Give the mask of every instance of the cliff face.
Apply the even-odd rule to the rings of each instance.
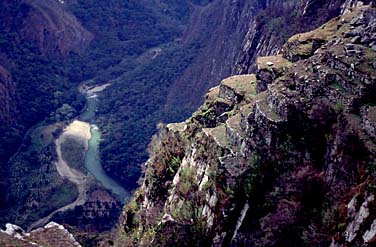
[[[314,28],[339,14],[344,1],[333,0],[327,1],[318,1],[307,0],[303,1],[269,1],[264,4],[260,10],[249,22],[249,29],[243,42],[242,48],[237,59],[233,72],[235,74],[254,72],[255,68],[255,61],[257,57],[262,56],[277,54],[288,37],[296,33],[307,31]]]
[[[372,246],[376,237],[375,224],[375,137],[376,50],[376,8],[365,6],[347,12],[313,31],[290,37],[278,56],[257,58],[256,74],[236,76],[223,80],[220,85],[210,90],[203,105],[187,121],[162,127],[150,146],[150,158],[145,166],[145,177],[141,186],[124,210],[118,242],[120,246],[165,246],[178,244],[182,246],[244,246]]]
[[[203,92],[216,85],[220,80],[231,75],[249,73],[255,71],[254,63],[257,57],[276,54],[291,35],[313,29],[339,14],[346,8],[356,5],[358,1],[333,0],[327,1],[316,0],[288,1],[276,0],[266,1],[250,0],[229,1],[217,0],[204,7],[197,7],[191,19],[191,23],[182,39],[183,43],[195,40],[205,47],[202,51],[180,78],[175,81],[170,91],[166,107],[172,107],[177,104],[182,107],[187,107],[195,110],[203,101]]]
[[[187,107],[193,110],[197,108],[202,102],[204,92],[205,92],[223,78],[230,75],[233,64],[238,51],[239,51],[247,29],[247,22],[255,12],[255,1],[248,1],[244,0],[236,1],[215,0],[204,7],[196,7],[190,22],[182,38],[182,42],[197,42],[204,47],[200,54],[179,78],[175,81],[170,90],[167,103],[167,107],[172,107],[177,104],[182,107]]]

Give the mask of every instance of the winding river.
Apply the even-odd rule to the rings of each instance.
[[[65,141],[68,136],[83,140],[87,143],[87,150],[85,154],[84,164],[87,169],[93,176],[97,180],[107,189],[111,191],[119,198],[120,202],[125,203],[129,196],[129,192],[127,191],[113,179],[106,174],[101,164],[99,152],[99,146],[101,138],[99,129],[95,124],[95,112],[98,106],[97,94],[111,84],[108,84],[92,88],[89,90],[79,90],[86,95],[87,101],[87,105],[85,111],[80,114],[79,118],[71,123],[65,128],[63,133],[55,140],[57,156],[56,167],[58,172],[61,177],[67,179],[76,185],[78,190],[78,196],[75,201],[57,209],[45,217],[40,219],[29,226],[28,231],[44,225],[48,223],[56,213],[72,209],[78,206],[84,205],[87,200],[90,183],[91,178],[82,172],[73,168],[63,159],[61,151],[61,144]]]
[[[118,183],[106,174],[101,164],[99,153],[99,145],[101,137],[100,130],[95,124],[95,111],[97,110],[98,104],[97,93],[98,93],[111,85],[109,83],[104,85],[95,87],[85,91],[79,90],[83,93],[85,93],[87,102],[87,106],[84,112],[79,116],[79,120],[90,124],[90,129],[91,137],[88,143],[88,149],[85,156],[85,166],[88,170],[105,188],[110,190],[120,198],[121,202],[123,202],[129,197],[129,193]]]

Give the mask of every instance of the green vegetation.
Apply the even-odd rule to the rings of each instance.
[[[347,92],[345,88],[338,82],[335,82],[332,84],[334,88],[338,89],[341,93],[346,93]]]
[[[193,185],[196,183],[194,175],[195,175],[195,171],[193,168],[189,167],[184,167],[180,172],[180,178],[179,183],[178,183],[176,188],[179,193],[180,193],[182,197],[186,197],[191,190]]]
[[[176,173],[181,163],[181,158],[179,157],[172,157],[171,162],[167,169],[167,172],[172,175]]]
[[[54,189],[51,191],[51,195],[49,195],[49,199],[48,203],[46,200],[46,206],[43,211],[40,212],[40,215],[47,215],[52,211],[56,209],[66,205],[74,201],[77,196],[78,196],[78,192],[76,186],[73,184],[69,182],[65,182],[59,186],[59,188]]]
[[[191,9],[188,1],[170,0],[159,2],[149,2],[129,0],[120,0],[102,1],[92,0],[88,1],[84,0],[79,0],[69,6],[70,9],[89,31],[96,34],[96,38],[93,42],[88,52],[81,57],[77,56],[69,67],[69,73],[72,80],[77,80],[82,81],[96,77],[97,81],[104,81],[115,78],[130,70],[135,68],[135,58],[149,49],[172,41],[179,36],[183,29],[183,24],[188,20]]]
[[[145,176],[145,184],[149,185],[157,189],[150,192],[151,196],[157,198],[162,198],[166,195],[169,188],[165,183],[172,180],[177,172],[184,154],[184,144],[178,136],[172,135],[164,128],[162,128],[157,135],[153,136],[152,142],[148,151],[150,156],[153,161],[149,167],[147,167],[147,172]],[[154,145],[157,143],[162,143],[162,145]]]
[[[47,56],[43,55],[36,44],[22,36],[23,19],[29,14],[30,8],[26,3],[0,2],[0,14],[10,18],[0,23],[0,52],[9,61],[6,65],[17,85],[20,120],[15,124],[0,124],[0,131],[0,164],[1,171],[0,190],[1,219],[16,222],[11,218],[16,216],[21,209],[16,207],[21,202],[43,197],[49,186],[43,186],[59,179],[52,165],[55,155],[52,142],[42,151],[31,152],[37,145],[27,140],[22,143],[23,151],[4,165],[14,153],[27,129],[44,119],[49,123],[69,120],[80,112],[84,105],[84,97],[78,92],[77,87],[82,81],[91,80],[93,84],[113,80],[113,86],[98,104],[98,123],[104,133],[101,145],[104,168],[130,188],[135,188],[140,172],[139,164],[147,159],[146,148],[158,121],[171,121],[181,119],[190,113],[183,109],[175,109],[169,112],[163,111],[163,107],[168,88],[174,79],[178,77],[191,62],[201,47],[197,44],[181,44],[175,41],[182,33],[192,11],[191,1],[171,0],[147,2],[146,1],[120,0],[101,1],[95,0],[79,0],[65,5],[95,37],[89,48],[80,55],[72,54],[64,58],[52,55]],[[78,166],[82,157],[66,143],[63,151],[65,157]],[[161,54],[153,59],[142,59],[154,47],[162,48]],[[172,160],[169,176],[176,172],[176,160]],[[12,184],[17,173],[26,175],[16,184]],[[203,0],[194,0],[194,4],[204,5],[211,1]],[[35,192],[28,194],[28,185],[35,187]],[[47,176],[46,180],[35,182],[41,176]],[[25,190],[18,189],[25,183]],[[30,220],[18,220],[19,224]],[[35,214],[43,214],[38,209]],[[45,173],[43,169],[48,169],[49,173]],[[31,209],[26,206],[22,210]],[[8,197],[9,193],[15,197]]]
[[[204,191],[208,191],[210,189],[214,186],[215,186],[215,177],[209,176],[208,181],[202,186],[202,190]]]
[[[101,145],[101,161],[106,171],[124,185],[129,188],[134,188],[140,174],[139,164],[143,163],[147,157],[146,149],[151,137],[156,131],[155,125],[159,122],[170,122],[179,121],[185,118],[191,113],[189,109],[163,109],[170,84],[185,70],[201,49],[200,43],[182,44],[175,41],[182,33],[192,11],[191,3],[205,5],[212,1],[204,0],[187,1],[175,0],[169,0],[147,3],[143,1],[121,0],[112,0],[108,2],[79,0],[67,6],[89,31],[96,34],[96,38],[92,43],[88,51],[82,56],[76,56],[65,65],[66,72],[70,80],[82,81],[94,78],[91,83],[112,82],[112,86],[106,90],[98,105],[97,123],[103,133]],[[148,55],[152,48],[158,47],[161,51],[157,57]]]
[[[344,108],[343,104],[341,102],[337,102],[335,105],[335,110],[338,112],[342,112]]]
[[[53,121],[57,122],[66,121],[67,121],[75,117],[76,115],[77,114],[75,109],[68,104],[64,104],[54,112],[51,117],[52,117]]]
[[[99,110],[97,120],[103,135],[103,140],[101,143],[101,159],[105,169],[112,175],[120,180],[124,186],[136,186],[135,182],[138,178],[140,174],[139,164],[145,161],[147,157],[146,149],[151,137],[156,132],[156,122],[172,122],[184,119],[190,113],[183,109],[165,110],[164,106],[169,87],[174,79],[178,77],[191,62],[201,47],[197,44],[182,47],[178,44],[174,44],[151,63],[143,65],[113,81],[113,86],[106,90],[101,98],[102,106]]]
[[[25,136],[20,152],[11,159],[7,161],[16,151],[27,129],[43,120],[48,124],[57,121],[68,121],[74,117],[83,109],[85,100],[76,87],[83,81],[89,81],[93,84],[112,81],[112,85],[97,102],[90,102],[98,106],[97,123],[103,132],[103,140],[101,144],[101,157],[104,168],[126,186],[130,188],[136,187],[140,172],[139,164],[147,159],[146,147],[155,131],[156,123],[182,120],[190,113],[190,109],[164,109],[167,92],[173,81],[180,76],[202,48],[199,42],[184,44],[177,41],[180,37],[189,19],[193,8],[192,4],[207,5],[211,0],[172,0],[158,1],[112,0],[108,1],[88,0],[67,2],[66,6],[95,37],[89,48],[80,55],[72,54],[64,58],[52,55],[44,56],[37,45],[22,36],[23,20],[29,14],[30,8],[26,3],[0,3],[0,16],[10,16],[9,22],[0,22],[0,53],[9,60],[6,64],[17,86],[20,119],[17,124],[0,126],[1,141],[0,146],[1,177],[0,182],[0,213],[1,223],[8,221],[26,225],[51,210],[56,204],[43,205],[48,202],[46,195],[53,193],[60,196],[57,204],[66,203],[74,197],[75,189],[61,181],[52,163],[56,157],[52,140],[59,134],[47,139],[47,135],[33,134],[38,143]],[[82,159],[79,144],[70,140],[62,146],[63,155],[68,162],[78,168]],[[180,152],[171,154],[161,165],[167,180],[175,174],[181,161]],[[161,52],[155,57],[149,54],[153,48],[160,48]],[[22,212],[26,215],[23,219],[14,219]],[[20,180],[16,179],[19,174],[26,174]],[[157,182],[153,177],[150,182]]]
[[[249,171],[248,176],[246,176],[243,186],[244,186],[244,191],[247,197],[250,198],[258,191],[258,187],[262,184],[263,180],[263,175],[260,168],[261,164],[259,163],[260,159],[259,155],[254,155],[252,159],[249,162],[249,166],[250,170]]]
[[[31,8],[22,1],[0,1],[0,53],[2,58],[1,63],[10,73],[14,82],[17,86],[16,90],[17,96],[15,100],[18,108],[17,118],[7,122],[0,122],[0,168],[1,172],[0,185],[0,201],[1,221],[17,216],[16,211],[21,210],[29,211],[31,206],[24,203],[26,200],[33,201],[34,197],[38,200],[42,198],[49,188],[46,184],[57,179],[52,174],[51,160],[54,156],[51,146],[35,151],[30,135],[24,137],[26,130],[48,117],[52,112],[66,104],[70,105],[71,111],[78,111],[83,107],[84,99],[76,90],[76,81],[70,81],[65,75],[65,70],[60,59],[44,56],[39,50],[37,45],[22,35],[24,20]],[[14,184],[14,176],[20,176],[22,173],[22,178]],[[9,160],[9,159],[18,149],[22,152]],[[18,223],[26,222],[31,219],[23,219],[19,218]],[[49,169],[46,174],[40,173],[41,169]],[[36,189],[32,192],[27,190],[31,186]],[[18,205],[25,205],[25,208],[16,208]],[[42,210],[45,205],[41,205],[38,209]],[[24,187],[22,190],[18,186]],[[36,188],[40,189],[39,193]]]
[[[7,179],[8,183],[6,189],[8,197],[7,202],[0,210],[0,226],[8,222],[13,222],[23,227],[25,227],[37,220],[47,215],[56,209],[65,205],[73,201],[77,196],[77,188],[72,184],[62,180],[58,174],[53,162],[56,156],[55,147],[52,136],[60,130],[51,126],[37,128],[34,132],[27,136],[23,147],[8,163]],[[50,139],[50,143],[45,141]]]
[[[78,93],[73,83],[69,81],[64,76],[64,72],[58,61],[49,59],[41,55],[34,45],[25,40],[17,41],[17,33],[6,32],[0,23],[0,38],[7,40],[7,50],[3,51],[4,47],[0,47],[0,52],[6,52],[11,58],[14,63],[8,68],[17,84],[19,115],[20,118],[16,125],[10,126],[5,124],[0,126],[0,133],[2,136],[6,135],[4,141],[0,142],[0,159],[5,160],[14,152],[22,137],[24,131],[36,123],[44,119],[57,109],[61,107],[62,113],[65,113],[64,120],[68,117],[72,117],[74,112],[83,107],[83,98]],[[64,104],[69,104],[70,108],[69,113],[65,111]],[[60,92],[61,89],[65,89],[63,93],[50,93],[53,92]]]

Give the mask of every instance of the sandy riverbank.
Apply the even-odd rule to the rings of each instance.
[[[105,84],[98,86],[88,89],[86,93],[87,93],[88,96],[93,95],[96,93],[100,92],[104,90],[108,87],[111,86],[111,83],[106,83],[108,84]]]
[[[67,127],[65,129],[63,133],[56,141],[56,149],[58,160],[56,163],[56,167],[58,171],[60,176],[67,179],[72,182],[78,185],[86,182],[85,181],[86,175],[79,171],[70,167],[64,159],[63,160],[61,149],[61,144],[68,138],[76,138],[83,142],[85,147],[86,152],[88,148],[88,142],[91,137],[90,128],[90,124],[81,121],[75,120]]]
[[[90,128],[91,128],[90,124],[81,121],[75,120],[70,125],[65,128],[63,133],[61,134],[59,138],[55,140],[57,156],[58,156],[58,160],[55,162],[56,168],[60,176],[68,180],[76,185],[78,190],[78,196],[75,201],[56,210],[47,216],[39,220],[31,225],[28,230],[29,231],[33,229],[47,224],[54,215],[59,212],[63,212],[67,210],[73,209],[77,206],[83,205],[87,200],[87,192],[90,186],[89,183],[93,178],[89,175],[87,175],[69,166],[62,156],[61,148],[61,144],[68,138],[76,138],[83,142],[85,146],[85,152],[88,148],[88,142],[91,138]]]

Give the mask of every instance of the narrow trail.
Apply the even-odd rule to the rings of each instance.
[[[90,180],[91,182],[93,178],[69,166],[62,156],[61,145],[67,137],[80,139],[84,141],[85,145],[85,150],[89,149],[88,148],[88,142],[91,138],[90,129],[90,124],[81,121],[75,120],[65,129],[63,133],[59,138],[55,140],[56,148],[58,159],[55,163],[58,172],[61,177],[68,180],[76,185],[78,190],[78,196],[75,201],[56,210],[51,213],[47,216],[38,220],[34,223],[30,225],[27,231],[30,231],[36,228],[46,225],[56,213],[65,211],[73,209],[77,206],[83,205],[87,200],[87,192],[89,189]]]

